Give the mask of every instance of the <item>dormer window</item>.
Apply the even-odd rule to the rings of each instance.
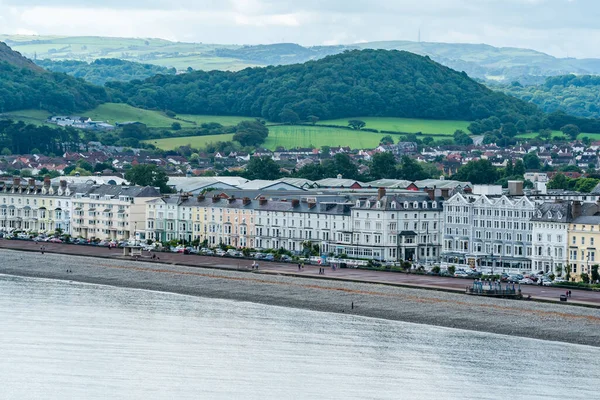
[[[391,204],[391,208],[394,209],[398,208],[397,207],[397,204],[394,200]]]
[[[418,202],[415,201],[413,204],[413,208],[417,209],[418,207]]]
[[[376,208],[378,209],[381,208],[381,203],[379,200],[376,204]]]
[[[409,208],[409,203],[408,202],[404,202],[404,208],[407,209]]]
[[[366,208],[370,208],[371,206],[370,201],[367,201],[366,204]]]
[[[360,200],[357,200],[356,203],[356,207],[360,207]]]
[[[543,217],[542,216],[541,210],[540,212],[538,209],[537,216],[539,218]]]
[[[557,218],[560,219],[562,219],[562,213],[560,212],[557,213]]]
[[[548,219],[552,219],[552,215],[553,216],[551,212],[547,212],[549,213],[547,215]]]
[[[431,206],[433,207],[431,208],[437,208],[437,203],[434,201]]]
[[[427,203],[425,200],[422,204],[422,206],[425,210],[426,209],[428,208]]]

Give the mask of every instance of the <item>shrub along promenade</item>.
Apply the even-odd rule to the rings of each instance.
[[[600,317],[597,309],[562,304],[485,298],[463,294],[464,287],[471,282],[465,280],[384,272],[340,269],[335,271],[325,268],[325,275],[319,275],[319,266],[307,266],[299,272],[297,265],[260,262],[258,270],[251,268],[251,261],[216,257],[205,257],[159,252],[160,261],[144,257],[138,261],[123,258],[119,249],[98,248],[55,244],[45,244],[45,251],[42,255],[38,246],[30,246],[29,251],[5,249],[14,243],[31,244],[27,242],[0,241],[0,273],[28,277],[57,279],[170,292],[196,296],[218,298],[357,315],[471,330],[599,346],[600,342]],[[598,293],[573,290],[573,301],[586,294],[598,296]],[[535,296],[534,288],[527,287],[524,292]],[[586,297],[587,303],[598,304],[593,297]],[[553,288],[544,288],[557,296]],[[455,282],[454,289],[449,282]]]

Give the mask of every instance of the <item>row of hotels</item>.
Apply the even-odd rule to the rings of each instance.
[[[21,231],[43,233],[63,232],[75,237],[115,240],[139,239],[164,242],[178,240],[213,247],[224,244],[238,248],[284,249],[300,253],[307,245],[318,246],[322,254],[344,255],[350,258],[379,260],[388,262],[409,261],[420,265],[467,266],[497,271],[529,271],[560,272],[569,266],[572,276],[589,273],[600,255],[600,190],[589,194],[537,191],[523,193],[522,182],[509,182],[508,192],[497,186],[473,186],[468,183],[445,180],[431,180],[412,183],[410,189],[406,189],[406,181],[382,180],[357,188],[349,181],[338,177],[320,185],[305,180],[249,181],[231,177],[174,178],[172,184],[177,194],[161,195],[156,188],[113,184],[98,184],[94,181],[78,180],[36,181],[17,178],[0,184],[0,231],[9,232]]]

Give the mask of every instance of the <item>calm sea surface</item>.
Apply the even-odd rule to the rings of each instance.
[[[25,279],[0,275],[0,399],[106,399],[110,398],[163,399],[520,399],[597,399],[600,373],[600,349],[596,348],[357,317],[137,290],[47,280]]]

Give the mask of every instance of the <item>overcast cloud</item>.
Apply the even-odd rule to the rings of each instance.
[[[417,40],[419,28],[422,41],[484,43],[496,46],[526,47],[546,52],[559,57],[600,57],[600,1],[595,0],[332,0],[62,0],[0,0],[0,33],[152,37],[191,42],[250,44],[292,42],[304,45],[345,44],[367,41],[394,40]]]

